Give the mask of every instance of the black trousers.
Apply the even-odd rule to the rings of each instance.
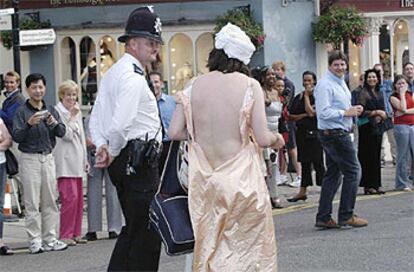
[[[360,184],[361,187],[364,187],[377,189],[382,186],[381,177],[381,155],[382,135],[373,135],[372,128],[370,123],[360,126],[358,132],[359,132],[358,153],[358,157],[361,165],[362,173]]]
[[[157,233],[149,228],[149,206],[153,198],[158,187],[159,181],[158,165],[149,165],[145,163],[140,168],[137,175],[126,175],[126,167],[128,156],[128,146],[121,151],[119,156],[115,158],[113,162],[108,169],[111,180],[116,187],[121,206],[125,219],[126,224],[122,229],[118,238],[109,263],[108,271],[157,271],[158,267],[161,247],[161,241]]]
[[[161,155],[159,161],[159,172],[160,176],[161,176],[167,157],[169,149],[171,142],[172,141],[164,141],[163,143],[163,147]]]

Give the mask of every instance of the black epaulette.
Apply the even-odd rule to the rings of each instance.
[[[140,75],[144,75],[144,74],[143,70],[138,66],[139,65],[133,64],[134,70],[134,72],[139,74]]]

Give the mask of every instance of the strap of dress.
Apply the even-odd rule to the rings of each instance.
[[[244,145],[249,142],[249,137],[253,136],[250,125],[251,115],[252,108],[254,99],[253,97],[252,80],[251,78],[248,78],[248,84],[244,98],[241,110],[240,111],[239,125],[240,127],[240,133],[243,140],[243,145]]]
[[[186,124],[188,135],[188,141],[192,141],[194,137],[192,136],[194,135],[193,128],[192,110],[191,103],[191,95],[193,82],[191,82],[191,83],[184,91],[177,94],[178,98],[182,101],[184,113],[186,118]]]
[[[252,79],[250,78],[248,78],[248,84],[245,95],[242,108],[244,108],[249,105],[248,104],[252,102],[253,98],[252,81]]]

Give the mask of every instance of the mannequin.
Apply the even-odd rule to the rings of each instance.
[[[174,87],[177,91],[179,91],[183,90],[186,83],[193,77],[193,73],[191,65],[187,62],[185,62],[183,67],[179,68],[176,72],[176,83]]]

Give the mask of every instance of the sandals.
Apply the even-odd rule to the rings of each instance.
[[[3,245],[5,246],[0,247],[0,255],[12,255],[14,254],[13,250],[9,248],[10,247]]]
[[[377,194],[377,190],[373,188],[364,188],[364,194],[366,195],[370,195]]]
[[[367,195],[381,194],[385,194],[385,190],[384,192],[383,190],[379,188],[377,189],[373,188],[369,188],[365,187],[364,190],[364,194]]]

